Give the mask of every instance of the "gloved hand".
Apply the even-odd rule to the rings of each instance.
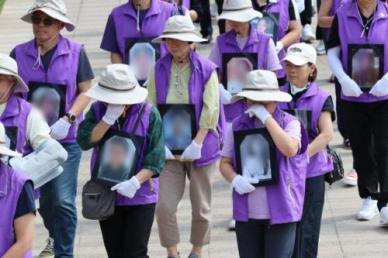
[[[363,93],[360,88],[355,81],[348,76],[344,76],[342,79],[338,78],[340,84],[344,95],[350,97],[358,97],[362,95]]]
[[[175,158],[171,151],[170,150],[166,145],[165,147],[165,159],[168,160],[175,160]]]
[[[50,133],[51,137],[55,139],[56,140],[61,140],[65,139],[69,132],[69,130],[71,126],[71,124],[63,119],[62,117],[61,119],[57,120],[51,127],[51,131]]]
[[[180,160],[183,161],[187,161],[185,160],[191,161],[196,160],[201,158],[202,144],[200,145],[198,144],[193,140],[191,144],[187,147],[181,156]]]
[[[250,117],[255,116],[256,116],[264,125],[266,121],[270,116],[271,118],[271,114],[268,111],[263,105],[259,104],[256,104],[252,106],[247,110],[246,109],[245,113],[249,114]]]
[[[242,194],[246,194],[251,192],[255,190],[255,187],[251,184],[255,184],[259,182],[259,180],[257,179],[249,179],[244,177],[240,175],[236,175],[238,176],[235,176],[232,182],[232,185],[236,192],[242,195]]]
[[[220,84],[220,93],[221,99],[223,104],[230,104],[231,99],[232,97],[231,93],[227,90],[226,90],[222,84]]]
[[[111,188],[111,191],[116,191],[120,194],[124,196],[129,198],[133,198],[138,190],[140,189],[141,185],[137,178],[134,175],[131,179],[118,184],[117,184]]]
[[[278,53],[284,49],[284,45],[283,44],[281,41],[278,41],[276,44],[275,48],[277,53]]]
[[[377,97],[387,96],[388,94],[388,74],[387,74],[378,81],[376,83],[372,88],[369,93]]]
[[[119,105],[109,104],[107,107],[106,112],[102,119],[103,121],[109,125],[113,125],[115,122],[121,115],[124,111],[125,107],[124,105]]]

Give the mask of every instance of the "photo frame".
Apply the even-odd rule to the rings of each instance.
[[[260,18],[255,19],[252,23],[253,27],[260,31],[261,32],[265,33],[271,36],[275,43],[277,42],[278,38],[279,18],[279,13],[275,13],[263,12],[263,16]]]
[[[159,110],[162,118],[165,141],[165,145],[169,148],[174,155],[181,155],[186,148],[190,145],[196,134],[196,127],[197,129],[195,111],[194,105],[190,104],[164,104],[162,105],[158,105]]]
[[[348,71],[350,76],[359,86],[363,92],[369,92],[378,80],[381,79],[384,74],[384,44],[350,44],[348,47]]]
[[[102,184],[110,187],[129,179],[137,173],[137,167],[144,141],[144,137],[143,137],[128,133],[111,129],[105,135],[98,145],[98,154],[92,174],[93,180]]]
[[[251,71],[258,69],[258,53],[251,52],[247,52],[243,53],[222,53],[222,83],[226,90],[227,90],[233,95],[235,95],[241,91],[245,78],[246,74]]]
[[[297,118],[307,131],[308,135],[312,135],[313,130],[312,123],[312,112],[311,110],[293,109],[287,109],[286,112],[292,115]]]
[[[258,184],[252,184],[256,187],[274,185],[278,183],[278,167],[276,155],[276,147],[266,128],[260,128],[258,129],[253,129],[234,132],[235,155],[237,173],[245,177],[253,179],[259,179]]]
[[[50,126],[54,123],[59,119],[65,115],[66,111],[66,94],[67,86],[60,84],[45,83],[39,82],[29,82],[29,90],[27,98],[28,101],[41,111],[49,126]]]
[[[135,75],[140,85],[143,86],[143,85],[147,79],[150,70],[154,68],[154,66],[160,57],[161,47],[159,43],[153,43],[151,38],[144,38],[140,39],[136,38],[127,38],[125,46],[125,63],[129,65],[134,69]]]

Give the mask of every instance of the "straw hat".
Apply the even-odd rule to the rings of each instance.
[[[232,97],[231,102],[233,103],[245,98],[253,101],[262,102],[270,101],[281,102],[290,102],[292,99],[291,95],[285,92],[279,90],[278,82],[275,73],[265,70],[255,70],[248,73],[246,77],[245,83],[241,92]]]
[[[253,9],[251,0],[225,0],[224,4],[223,5],[223,10],[219,17],[218,18],[219,20],[223,19],[228,20],[239,22],[249,22],[254,19],[256,18],[260,18],[262,17],[262,13]]]
[[[156,43],[161,43],[165,39],[176,39],[181,41],[190,42],[205,42],[206,40],[199,36],[196,31],[193,23],[191,19],[188,15],[176,15],[169,18],[166,22],[164,26],[163,34],[152,41]]]
[[[308,44],[304,43],[295,43],[288,48],[287,53],[285,57],[281,62],[288,61],[295,65],[300,66],[307,64],[307,63],[316,64],[317,56],[317,54],[315,48]]]
[[[37,11],[41,11],[51,17],[64,23],[67,30],[71,32],[75,29],[75,25],[71,22],[67,15],[67,11],[66,6],[63,0],[35,0],[33,6],[28,10],[27,14],[20,18],[25,22],[32,23],[32,14]]]
[[[97,85],[93,87],[86,92],[86,95],[93,99],[110,104],[127,105],[131,105],[143,102],[146,98],[148,94],[148,91],[140,86],[135,76],[133,71],[130,66],[123,64],[112,64],[107,66],[105,70],[102,72],[101,77]]]
[[[14,157],[20,157],[23,155],[17,152],[13,151],[6,146],[6,134],[4,125],[0,122],[0,154],[5,156]]]
[[[0,53],[0,74],[14,76],[17,81],[16,85],[14,87],[13,91],[14,93],[27,92],[30,90],[23,80],[18,74],[18,67],[16,61],[7,55],[3,54]]]

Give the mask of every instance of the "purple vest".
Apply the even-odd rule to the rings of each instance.
[[[258,62],[257,65],[257,69],[267,69],[266,59],[267,61],[267,55],[268,43],[271,38],[268,34],[262,33],[255,29],[251,28],[249,34],[248,40],[242,51],[239,47],[236,40],[236,33],[233,31],[227,32],[217,37],[217,44],[221,56],[225,53],[233,53],[250,52],[257,53],[257,58]],[[232,104],[224,105],[225,115],[227,121],[230,122],[235,118],[240,115],[244,113],[246,109],[246,104],[242,101]],[[222,61],[219,65],[220,72],[224,71],[222,65],[223,67]]]
[[[358,11],[358,9],[356,1],[352,1],[344,4],[337,12],[339,31],[338,30],[341,40],[341,58],[343,67],[345,71],[348,71],[348,48],[349,44],[380,44],[384,45],[384,73],[388,73],[388,39],[387,35],[388,29],[388,3],[378,0],[377,8],[373,20],[370,25],[369,32],[362,37],[361,36],[363,29],[362,21]],[[376,97],[368,93],[364,93],[359,97],[346,97],[342,93],[341,98],[348,101],[367,103],[375,102],[384,100],[388,100],[388,96]]]
[[[163,31],[164,25],[168,18],[172,16],[174,12],[174,5],[160,0],[152,0],[151,5],[144,18],[142,21],[140,31],[137,30],[137,11],[133,8],[131,0],[128,2],[113,9],[111,14],[114,21],[116,32],[116,41],[119,47],[120,53],[124,61],[126,40],[129,38],[148,38],[152,39],[161,35]],[[162,44],[161,49],[161,56],[165,55],[167,50]]]
[[[282,110],[293,109],[306,110],[311,111],[312,116],[311,119],[311,127],[312,132],[309,136],[309,141],[310,143],[318,136],[319,132],[318,126],[319,120],[324,104],[330,95],[324,91],[315,83],[311,83],[309,86],[307,91],[295,102],[295,101],[288,103],[279,103],[279,108],[284,109]],[[310,178],[323,175],[333,170],[333,164],[332,160],[329,156],[325,148],[319,152],[311,157],[307,169],[307,177]],[[289,84],[288,84],[280,88],[285,92],[289,92]]]
[[[27,84],[31,82],[40,82],[66,85],[66,95],[65,112],[68,112],[78,95],[77,76],[80,52],[82,47],[80,44],[65,38],[61,36],[57,45],[57,48],[52,58],[48,71],[46,72],[43,66],[41,64],[39,67],[35,65],[38,57],[38,51],[34,40],[16,46],[15,50],[17,65],[18,63],[19,74]],[[66,138],[59,142],[64,143],[75,143],[78,125],[84,117],[81,114],[78,118],[78,122],[72,125]]]
[[[158,199],[159,185],[159,179],[152,179],[143,183],[141,187],[137,192],[134,198],[130,199],[119,194],[117,196],[116,204],[121,206],[138,205],[143,205],[147,204],[156,203]],[[149,118],[151,111],[152,107],[150,104],[146,104],[139,124],[137,130],[133,133],[139,136],[144,137],[144,143],[138,163],[136,171],[140,171],[143,167],[144,153],[147,148],[147,143],[146,139],[149,126]],[[138,113],[142,104],[137,104],[132,106],[127,115],[127,118],[124,123],[121,129],[123,132],[132,133],[132,129],[137,119]],[[95,113],[96,119],[98,121],[100,121],[104,115],[106,110],[106,106],[100,102],[95,102],[92,106]],[[98,146],[93,151],[91,162],[91,171],[93,171],[95,163],[99,153]],[[112,128],[118,129],[116,124]]]
[[[16,211],[18,200],[24,185],[27,180],[26,178],[9,167],[0,162],[0,205],[1,209],[0,218],[0,257],[2,257],[15,242],[14,223],[14,218]],[[33,258],[31,249],[24,256],[24,258]]]
[[[189,87],[189,102],[195,106],[195,112],[198,129],[203,103],[203,96],[204,88],[212,73],[215,71],[216,67],[213,63],[208,60],[203,58],[195,52],[190,52],[191,74],[188,87]],[[217,126],[217,130],[210,130],[203,144],[202,151],[202,157],[198,160],[195,161],[195,165],[199,167],[206,166],[213,163],[220,158],[221,148],[224,130],[226,122],[225,121],[222,105],[220,107],[220,118]],[[168,54],[160,59],[155,66],[155,78],[158,78],[156,85],[157,104],[166,104],[171,72],[172,54]]]
[[[279,169],[278,184],[271,186],[266,186],[267,197],[271,224],[280,224],[300,221],[303,209],[305,190],[306,170],[308,159],[306,152],[308,141],[305,129],[301,129],[302,136],[300,153],[292,158],[287,158],[277,149],[277,161],[279,165]],[[233,190],[233,215],[235,220],[240,221],[248,221],[248,194],[241,195]],[[255,128],[254,118],[250,118],[245,114],[235,119],[232,123],[233,131],[247,130]],[[282,128],[286,127],[288,123],[296,119],[296,118],[278,109],[272,115]]]

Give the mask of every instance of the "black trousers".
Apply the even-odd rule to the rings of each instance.
[[[219,30],[219,34],[223,34],[225,31],[225,20],[221,19],[223,20],[219,20],[218,23]],[[224,0],[215,0],[216,4],[217,4],[217,8],[218,14],[221,14],[222,13],[223,5]]]
[[[200,3],[201,7],[201,11],[199,16],[199,20],[201,29],[201,31],[200,31],[203,37],[208,37],[206,36],[212,35],[213,29],[212,30],[212,25],[210,9],[210,0],[195,0],[198,1]]]
[[[312,0],[304,0],[305,4],[305,8],[300,14],[301,22],[303,26],[307,24],[311,24],[312,20],[313,12]]]
[[[296,237],[293,258],[316,258],[318,254],[319,235],[320,235],[321,222],[324,204],[325,186],[325,175],[307,179],[306,182],[305,198],[304,202],[303,213],[301,221],[298,223],[296,231]]]
[[[344,101],[344,107],[348,129],[350,143],[354,158],[354,167],[358,174],[358,187],[360,198],[366,198],[370,196],[375,197],[378,201],[379,210],[388,203],[388,113],[388,101],[383,101],[372,103],[361,103]]]
[[[336,102],[336,114],[338,129],[341,135],[344,139],[348,139],[349,138],[348,131],[348,123],[346,122],[346,118],[344,108],[344,102],[341,98],[341,87],[337,80],[336,80],[335,84]]]
[[[128,206],[116,206],[115,214],[107,220],[100,221],[100,225],[106,250],[109,258],[148,258],[148,244],[155,213],[155,204],[148,204],[150,205]]]
[[[258,220],[250,220],[247,222],[236,222],[236,232],[239,254],[240,258],[290,258],[292,255],[295,241],[296,223],[279,224],[275,225],[269,225],[268,221]]]

